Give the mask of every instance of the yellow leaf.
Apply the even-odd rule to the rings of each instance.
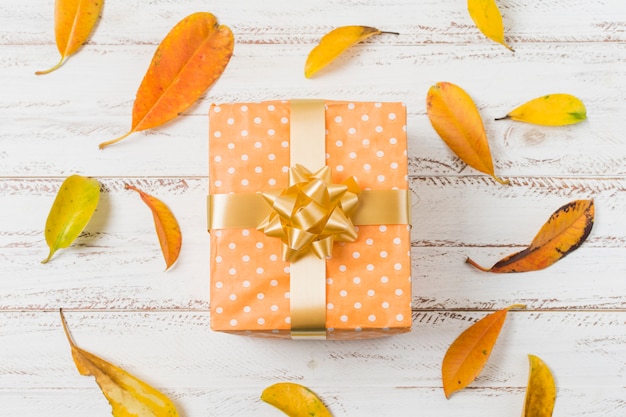
[[[429,119],[434,129],[453,152],[468,165],[479,171],[490,175],[497,181],[503,184],[509,183],[495,176],[493,164],[486,134],[482,119],[471,97],[462,89],[454,84],[446,82],[439,82],[430,88],[427,95],[427,110]]]
[[[50,250],[48,257],[41,262],[46,264],[58,249],[69,247],[85,228],[95,211],[98,204],[100,193],[100,185],[97,180],[77,175],[72,175],[64,180],[58,192],[47,219],[45,229],[45,238]]]
[[[94,376],[100,388],[112,407],[112,413],[114,417],[177,417],[178,413],[174,405],[169,398],[154,388],[120,368],[76,346],[69,332],[65,318],[61,310],[61,318],[64,331],[70,344],[73,359],[80,374],[86,376]]]
[[[131,130],[121,137],[99,144],[100,149],[120,141],[132,133],[159,126],[171,120],[188,108],[219,78],[225,69],[233,53],[234,45],[234,35],[227,26],[219,25],[215,16],[206,12],[199,12],[190,15],[182,20],[170,31],[157,48],[150,65],[138,89],[133,109]]]
[[[282,411],[290,417],[333,417],[320,399],[308,388],[298,384],[292,383],[276,383],[266,388],[261,395],[262,400],[274,406]]]
[[[168,207],[160,200],[148,194],[129,184],[125,184],[125,188],[136,191],[152,212],[156,231],[158,236],[161,248],[166,264],[166,269],[170,268],[178,258],[182,244],[182,235],[177,221],[175,217]]]
[[[496,120],[510,119],[523,122],[541,125],[552,126],[560,126],[578,123],[586,119],[586,109],[582,101],[576,97],[568,94],[551,94],[536,98],[516,108],[505,116]]]
[[[530,369],[525,401],[522,417],[551,417],[556,399],[556,386],[551,372],[547,365],[539,358],[534,355],[528,355],[529,359]]]
[[[94,27],[103,7],[104,0],[55,0],[55,34],[57,47],[61,55],[60,62],[48,70],[35,72],[36,75],[41,75],[49,73],[59,68],[69,56],[73,54],[86,42]]]
[[[544,224],[531,243],[529,247],[521,251],[507,256],[499,261],[489,269],[482,267],[469,258],[465,261],[480,270],[487,272],[503,273],[514,272],[524,272],[543,269],[551,265],[576,249],[585,241],[593,227],[595,211],[593,200],[575,200],[561,207],[551,215],[548,221]]]
[[[470,16],[480,31],[488,38],[503,45],[510,50],[514,51],[504,40],[504,29],[501,14],[494,0],[468,0],[467,6]]]
[[[307,58],[305,66],[305,77],[309,78],[325,67],[333,61],[348,48],[374,35],[385,33],[398,34],[394,32],[383,32],[373,27],[361,26],[345,26],[334,29],[322,37],[319,44],[312,49]]]
[[[442,379],[445,396],[449,398],[451,394],[466,387],[478,376],[488,359],[496,342],[509,310],[517,308],[525,308],[525,305],[516,304],[490,314],[480,320],[467,329],[451,344],[444,357],[442,364]]]

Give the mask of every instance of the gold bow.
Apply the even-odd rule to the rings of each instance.
[[[334,241],[354,241],[358,235],[350,217],[357,209],[359,189],[353,176],[349,178],[341,184],[332,184],[330,167],[325,166],[313,174],[303,166],[298,164],[290,170],[290,187],[281,191],[262,192],[265,201],[272,207],[272,212],[257,226],[257,230],[261,230],[269,237],[281,238],[282,243],[282,257],[284,261],[294,261],[310,251],[322,260],[331,256]]]

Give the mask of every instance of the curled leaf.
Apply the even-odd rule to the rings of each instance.
[[[289,416],[294,417],[308,416],[315,417],[332,417],[331,414],[316,394],[306,387],[293,383],[276,383],[266,388],[261,395],[262,400],[279,409]]]
[[[86,376],[94,376],[97,383],[112,407],[112,413],[114,417],[128,417],[132,416],[151,417],[175,417],[179,415],[174,405],[170,399],[159,391],[120,368],[76,346],[69,332],[65,318],[61,310],[61,319],[64,331],[71,347],[72,357],[80,374]]]
[[[86,42],[94,27],[101,12],[105,0],[55,0],[55,33],[57,48],[61,55],[60,61],[50,69],[36,72],[35,75],[41,75],[49,73],[59,68],[69,56],[73,54]]]
[[[525,308],[525,305],[516,304],[490,314],[481,319],[463,332],[449,347],[442,362],[442,379],[445,396],[449,398],[451,394],[468,386],[480,373],[487,361],[497,340],[509,309]]]
[[[99,144],[100,149],[122,140],[132,133],[159,126],[169,121],[188,108],[218,79],[225,69],[233,53],[234,45],[234,36],[227,26],[219,25],[215,16],[206,12],[199,12],[190,15],[179,22],[167,35],[156,50],[148,70],[139,86],[134,103],[131,130],[121,137]]]
[[[530,369],[524,407],[522,417],[551,417],[556,399],[556,388],[553,376],[549,368],[541,359],[534,355],[528,355],[529,359]]]
[[[383,32],[376,28],[365,26],[345,26],[334,29],[322,37],[319,44],[312,49],[307,58],[305,65],[305,77],[309,78],[332,62],[342,53],[350,47],[374,35],[385,33],[389,33],[398,34],[394,32]]]
[[[505,116],[496,120],[510,119],[523,122],[541,125],[552,126],[560,126],[578,123],[586,119],[586,109],[582,101],[573,95],[565,94],[551,94],[536,98],[516,108]]]
[[[534,271],[548,267],[576,249],[585,241],[593,227],[595,210],[593,200],[577,200],[564,205],[554,212],[535,237],[528,248],[503,258],[489,269],[482,267],[469,258],[465,261],[477,269],[487,272],[501,273]]]
[[[494,0],[468,0],[467,5],[470,16],[480,31],[488,38],[496,42],[501,44],[513,52],[513,49],[504,41],[504,28],[501,14]]]
[[[69,247],[85,228],[97,207],[100,194],[100,185],[97,180],[74,174],[65,179],[58,192],[47,219],[45,229],[45,239],[50,250],[48,257],[41,262],[46,264],[58,249]]]
[[[468,165],[479,171],[490,175],[497,181],[503,184],[509,183],[495,176],[492,159],[486,134],[482,119],[471,97],[457,85],[446,82],[438,82],[429,89],[427,96],[427,111],[429,119],[434,129],[453,152]]]
[[[152,212],[154,220],[155,227],[163,255],[166,262],[166,269],[169,269],[175,262],[179,255],[182,243],[182,236],[180,228],[175,217],[168,207],[160,200],[152,196],[129,184],[125,184],[125,188],[136,191]]]

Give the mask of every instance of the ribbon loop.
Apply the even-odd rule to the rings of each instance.
[[[263,193],[264,200],[272,207],[272,212],[256,227],[268,236],[280,238],[283,243],[283,260],[288,261],[294,260],[309,252],[321,259],[330,258],[334,241],[354,241],[358,235],[350,217],[357,207],[359,190],[353,177],[344,184],[331,184],[331,172],[328,165],[313,173],[300,164],[290,169],[290,187],[277,194],[275,192]]]

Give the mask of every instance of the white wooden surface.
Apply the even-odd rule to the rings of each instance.
[[[110,408],[92,379],[77,374],[56,311],[63,307],[77,344],[123,367],[172,396],[182,416],[281,416],[280,412],[258,399],[262,389],[277,381],[296,381],[316,390],[336,416],[436,416],[497,417],[520,414],[526,385],[528,353],[539,355],[552,367],[558,387],[555,417],[624,417],[626,413],[626,210],[626,4],[621,0],[498,1],[513,53],[481,36],[467,15],[465,0],[256,1],[250,0],[106,0],[102,17],[90,41],[56,73],[36,78],[33,72],[53,65],[58,58],[53,35],[53,0],[3,0],[0,5],[0,401],[4,416],[110,416]],[[253,101],[294,97],[406,102],[409,114],[410,174],[414,197],[413,262],[413,332],[385,339],[349,342],[302,342],[253,339],[214,333],[209,329],[208,236],[205,230],[204,199],[207,187],[207,112],[210,102]],[[176,22],[195,11],[211,11],[236,34],[235,54],[220,81],[195,105],[175,121],[99,152],[97,144],[127,131],[135,92],[158,43]],[[485,119],[498,176],[511,179],[511,186],[502,186],[468,168],[450,153],[431,128],[424,111],[427,88],[438,80],[456,82],[472,95]],[[596,224],[586,244],[559,263],[541,272],[501,276],[478,273],[463,262],[467,255],[486,266],[527,244],[552,211],[569,200],[592,197],[596,203]],[[490,361],[472,387],[445,400],[440,384],[440,363],[447,347],[462,330],[490,311],[521,301],[529,310],[511,312]],[[61,181],[74,172],[100,179],[104,191],[98,211],[82,236],[45,266],[39,263],[47,253],[42,227]],[[554,91],[578,95],[587,105],[589,120],[573,127],[549,128],[493,120],[524,101]],[[397,36],[381,36],[356,47],[316,79],[306,80],[302,74],[306,55],[322,35],[336,26],[359,23],[401,33]],[[177,215],[185,237],[178,265],[165,274],[150,214],[134,194],[122,189],[128,181],[164,200]]]

